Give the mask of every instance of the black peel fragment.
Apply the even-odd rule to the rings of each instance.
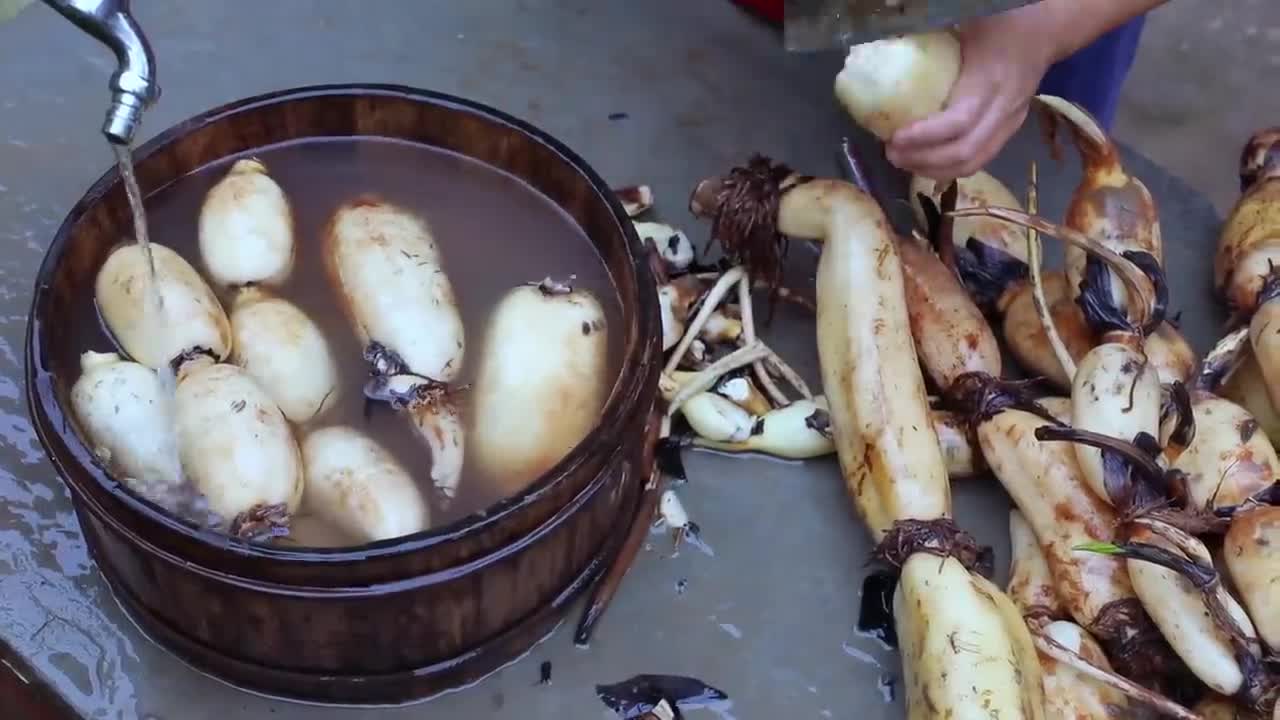
[[[1111,290],[1111,273],[1105,262],[1090,254],[1086,259],[1085,273],[1078,286],[1079,293],[1075,301],[1081,310],[1087,325],[1094,334],[1099,336],[1108,333],[1125,333],[1136,334],[1139,330],[1120,307],[1114,302]]]
[[[809,429],[819,434],[828,439],[833,439],[833,434],[831,424],[831,420],[829,412],[821,408],[817,408],[809,415],[805,419],[805,426]]]
[[[1193,387],[1199,390],[1215,392],[1238,367],[1247,356],[1251,348],[1250,339],[1250,329],[1247,324],[1233,330],[1217,342],[1205,355],[1202,359],[1193,381]]]
[[[171,370],[176,376],[180,368],[189,362],[198,358],[210,358],[215,362],[219,361],[216,355],[211,349],[201,346],[196,346],[184,351],[170,360],[169,365]]]
[[[1113,273],[1104,261],[1093,255],[1087,256],[1085,272],[1079,286],[1080,293],[1076,300],[1083,312],[1087,325],[1098,335],[1110,332],[1119,332],[1148,335],[1156,331],[1167,315],[1169,295],[1164,271],[1154,256],[1144,251],[1126,251],[1120,253],[1121,257],[1132,264],[1152,282],[1154,296],[1150,314],[1142,325],[1137,325],[1124,310],[1116,305],[1111,292]]]
[[[604,704],[624,719],[642,718],[665,700],[670,706],[676,718],[680,718],[682,710],[699,709],[717,706],[728,701],[728,696],[722,691],[698,679],[686,676],[642,674],[617,683],[596,685],[596,694]]]
[[[1122,508],[1132,507],[1138,502],[1135,496],[1139,484],[1132,482],[1130,476],[1131,466],[1124,456],[1111,449],[1107,448],[1100,451],[1104,487],[1108,500],[1113,507]],[[1037,439],[1044,441],[1038,435]]]
[[[1150,316],[1140,330],[1147,335],[1155,332],[1166,317],[1168,312],[1169,290],[1164,270],[1154,256],[1145,251],[1127,251],[1120,255],[1134,265],[1151,281],[1154,291],[1154,301]]]
[[[920,205],[924,216],[926,236],[929,240],[935,252],[939,250],[937,243],[939,234],[934,231],[941,223],[942,217],[938,206],[928,194],[921,192],[917,192],[916,197],[917,201]]]
[[[365,348],[363,352],[363,358],[370,366],[371,375],[388,376],[410,373],[409,368],[403,359],[391,349],[376,341],[371,341]]]
[[[665,475],[683,481],[687,481],[687,474],[683,462],[681,441],[676,436],[659,439],[655,451],[655,459],[658,470]]]
[[[940,212],[941,216],[932,239],[936,251],[948,267],[955,268],[955,244],[954,239],[956,219],[953,214],[958,200],[958,181],[953,180],[940,196]]]
[[[988,315],[994,313],[1001,297],[1019,282],[1026,281],[1030,276],[1028,264],[999,248],[982,242],[971,237],[962,248],[954,248],[954,269],[978,306]]]
[[[957,252],[954,240],[955,217],[951,214],[955,211],[958,198],[958,181],[952,181],[939,197],[940,207],[926,193],[917,193],[917,199],[921,206],[926,220],[926,232],[931,246],[945,264],[954,271],[957,271]],[[977,242],[974,238],[969,239],[973,242]]]
[[[872,636],[890,648],[897,648],[898,640],[893,613],[893,599],[897,584],[897,574],[889,571],[878,571],[865,576],[862,584],[858,619],[856,627],[858,632]]]
[[[1162,427],[1173,419],[1174,425],[1169,435],[1168,444],[1184,448],[1188,447],[1195,438],[1196,428],[1192,406],[1192,401],[1187,387],[1180,381],[1175,381],[1163,387],[1160,421]]]

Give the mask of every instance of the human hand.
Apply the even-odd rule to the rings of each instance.
[[[888,160],[897,167],[942,182],[973,174],[985,166],[1018,130],[1027,115],[1032,97],[1055,57],[1056,49],[1053,38],[1060,20],[1052,3],[1040,2],[971,22],[959,30],[963,64],[943,110],[899,129],[885,146]]]

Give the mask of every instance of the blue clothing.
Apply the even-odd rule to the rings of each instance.
[[[1062,61],[1050,67],[1039,87],[1038,93],[1059,96],[1083,106],[1100,122],[1104,129],[1109,130],[1114,120],[1123,83],[1134,61],[1145,21],[1145,15],[1141,15],[1127,23],[1114,29]]]

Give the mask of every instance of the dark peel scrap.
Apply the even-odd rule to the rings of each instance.
[[[673,717],[682,717],[681,710],[700,709],[720,706],[728,701],[728,696],[723,692],[696,678],[672,675],[642,674],[617,683],[596,685],[596,694],[604,704],[624,719],[641,718],[650,713],[665,700],[673,712]]]
[[[1154,294],[1154,300],[1150,313],[1142,329],[1145,334],[1152,334],[1165,319],[1168,314],[1169,290],[1164,270],[1159,261],[1151,254],[1145,251],[1126,251],[1121,254],[1123,258],[1136,266],[1152,283]]]
[[[1148,335],[1156,331],[1168,314],[1169,293],[1164,271],[1159,262],[1149,253],[1142,251],[1125,251],[1119,256],[1132,264],[1151,282],[1153,294],[1152,303],[1140,324],[1114,303],[1110,290],[1113,273],[1104,261],[1094,255],[1088,255],[1084,277],[1080,281],[1077,303],[1083,312],[1087,324],[1097,334],[1117,332]]]
[[[975,238],[969,238],[964,248],[954,248],[954,269],[963,284],[973,297],[975,303],[987,314],[994,313],[1002,297],[1017,284],[1030,278],[1030,270],[1027,263],[997,247],[982,242]]]
[[[1190,394],[1185,384],[1179,381],[1175,381],[1163,387],[1160,420],[1162,426],[1172,422],[1173,427],[1169,434],[1168,444],[1187,448],[1195,438],[1196,428]]]
[[[1204,391],[1215,392],[1239,366],[1243,359],[1247,357],[1251,349],[1250,338],[1250,327],[1247,323],[1237,327],[1217,342],[1212,349],[1204,355],[1193,379],[1193,388]]]
[[[204,357],[212,359],[217,362],[218,358],[211,349],[200,346],[196,346],[188,349],[171,359],[169,365],[172,372],[176,375],[181,367],[191,361],[198,358]]]
[[[830,415],[828,411],[822,408],[818,408],[805,418],[805,424],[807,428],[816,432],[828,440],[833,439],[833,434]]]
[[[885,571],[872,572],[864,578],[861,590],[859,612],[856,629],[860,633],[872,636],[890,648],[897,648],[898,640],[893,613],[893,601],[897,583],[897,574]]]
[[[391,349],[376,341],[372,341],[363,349],[363,358],[370,366],[371,375],[388,376],[408,373],[410,371],[403,359]]]
[[[1120,333],[1137,334],[1139,329],[1134,325],[1122,309],[1115,304],[1111,291],[1111,277],[1109,269],[1101,259],[1091,255],[1086,260],[1085,273],[1079,284],[1079,294],[1076,299],[1088,327],[1097,335],[1108,333]]]
[[[683,444],[679,438],[672,436],[658,441],[655,451],[655,460],[659,472],[669,477],[684,481],[688,480],[686,470],[683,463],[682,452]]]
[[[942,261],[954,271],[958,271],[956,246],[954,239],[955,217],[951,214],[955,211],[959,191],[958,182],[953,180],[940,196],[940,208],[927,194],[917,192],[917,197],[926,218],[926,231],[931,245]],[[968,242],[978,242],[973,237]]]
[[[925,219],[925,228],[926,234],[934,248],[935,252],[939,250],[938,246],[939,234],[934,230],[940,226],[942,217],[938,206],[929,195],[923,192],[916,192],[916,199],[920,206]]]

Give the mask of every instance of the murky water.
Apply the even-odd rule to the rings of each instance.
[[[429,499],[431,454],[405,416],[384,405],[366,402],[361,390],[370,372],[363,351],[324,266],[321,250],[324,229],[338,205],[369,193],[425,218],[438,244],[458,302],[466,334],[463,369],[455,384],[460,387],[471,383],[483,352],[501,351],[483,346],[486,324],[495,305],[510,288],[547,277],[576,277],[574,284],[601,298],[610,328],[620,327],[620,306],[605,265],[577,224],[551,201],[515,177],[460,155],[397,141],[343,138],[294,142],[254,152],[286,194],[292,206],[297,253],[293,272],[277,293],[295,304],[319,326],[337,359],[342,385],[336,405],[325,413],[323,425],[347,424],[365,430],[418,479]],[[197,242],[197,221],[205,195],[237,158],[224,159],[166,186],[145,199],[145,216],[138,225],[138,238],[148,237],[171,248],[204,273]],[[498,481],[464,469],[458,496],[447,509],[432,507],[433,527],[486,508],[502,498]],[[92,307],[91,297],[71,320],[78,350],[115,350]],[[344,546],[352,542],[320,519],[299,514],[289,543],[310,546]],[[610,383],[621,363],[620,332],[610,332]],[[230,293],[220,293],[224,308],[230,308]]]

